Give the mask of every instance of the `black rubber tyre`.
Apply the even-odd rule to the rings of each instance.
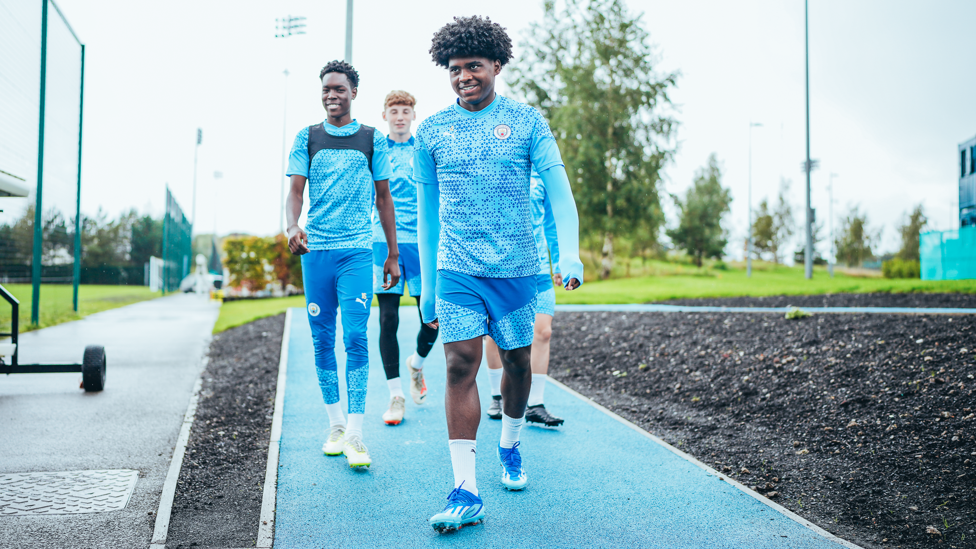
[[[92,392],[103,391],[106,379],[106,357],[104,347],[97,345],[90,345],[85,348],[82,368],[83,384],[85,392]]]

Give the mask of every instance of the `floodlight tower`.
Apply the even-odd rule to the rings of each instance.
[[[199,146],[202,144],[202,129],[198,127],[197,132],[194,159],[193,188],[191,221],[191,231],[195,221],[196,202],[197,194],[197,175],[198,153]]]
[[[805,227],[806,231],[805,246],[805,279],[811,279],[813,268],[813,246],[812,235],[813,213],[811,206],[811,172],[814,167],[810,157],[810,108],[809,85],[809,49],[808,0],[805,0],[804,6],[805,14],[805,84],[806,106],[806,160],[804,164],[804,169],[806,177],[805,198]]]
[[[344,60],[348,63],[352,64],[352,47],[353,25],[353,6],[354,0],[347,0],[346,13],[345,51]]]
[[[751,136],[753,127],[762,127],[762,123],[757,123],[749,122],[749,149],[748,172],[748,226],[747,249],[747,277],[751,278],[752,270],[753,237],[752,214],[751,185],[751,177],[752,141]]]
[[[283,72],[284,77],[283,122],[282,166],[280,175],[281,179],[279,218],[279,229],[284,232],[285,183],[288,178],[285,174],[287,167],[287,83],[287,79],[289,72],[286,68]],[[287,38],[291,36],[306,34],[305,29],[305,23],[306,17],[302,16],[288,16],[276,19],[276,38]]]

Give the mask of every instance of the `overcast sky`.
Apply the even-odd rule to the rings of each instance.
[[[317,71],[329,60],[343,57],[345,2],[288,0],[276,2],[174,0],[154,3],[113,0],[57,0],[87,48],[82,210],[91,214],[101,207],[112,216],[131,207],[161,215],[167,183],[189,216],[192,202],[195,130],[204,129],[198,164],[197,232],[272,234],[278,229],[284,128],[289,146],[299,128],[323,120]],[[873,227],[883,227],[883,249],[897,249],[896,225],[914,204],[923,203],[934,228],[954,227],[953,207],[958,199],[957,144],[976,134],[976,75],[972,61],[976,2],[964,0],[929,2],[898,0],[812,0],[810,10],[811,150],[822,166],[813,175],[813,204],[826,221],[828,174],[835,173],[835,217],[856,203],[866,210]],[[640,13],[660,54],[660,68],[682,73],[672,97],[677,107],[679,152],[665,171],[666,191],[679,194],[691,184],[695,171],[714,152],[724,165],[724,183],[735,197],[729,227],[739,243],[746,233],[749,121],[764,124],[752,131],[752,200],[775,196],[781,177],[792,179],[791,196],[799,220],[804,190],[800,162],[805,156],[803,1],[695,1],[631,0],[629,8]],[[432,33],[454,16],[475,13],[453,1],[404,2],[356,0],[353,62],[362,77],[352,114],[362,122],[387,130],[380,117],[383,96],[392,89],[406,89],[418,97],[417,116],[425,117],[454,101],[446,72],[433,64],[427,52]],[[530,22],[541,17],[541,1],[495,0],[479,12],[504,25],[518,44]],[[307,16],[307,35],[275,39],[275,18],[291,14]],[[2,203],[8,217],[17,208],[6,198]],[[741,245],[729,249],[741,256]],[[287,93],[287,119],[282,118]]]

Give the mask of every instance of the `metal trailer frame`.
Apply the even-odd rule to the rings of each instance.
[[[88,345],[85,349],[82,363],[19,364],[19,313],[20,303],[7,289],[0,285],[0,295],[11,305],[12,311],[11,333],[0,333],[0,338],[10,337],[13,348],[8,364],[7,358],[0,352],[0,374],[47,373],[65,373],[78,372],[82,374],[82,386],[86,392],[96,392],[104,389],[106,377],[106,359],[104,347],[100,345]]]

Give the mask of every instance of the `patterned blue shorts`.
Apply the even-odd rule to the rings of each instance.
[[[398,263],[401,273],[400,279],[397,284],[389,289],[383,289],[383,267],[388,255],[388,245],[384,242],[374,242],[372,246],[373,252],[373,288],[374,294],[392,294],[403,295],[405,282],[410,296],[415,298],[421,294],[421,276],[418,246],[416,243],[398,243],[399,257]]]
[[[536,277],[502,278],[477,277],[446,270],[438,270],[436,312],[440,327],[440,333],[444,343],[463,341],[489,334],[501,349],[510,350],[530,345],[533,338],[537,284]]]
[[[536,314],[545,314],[550,316],[554,316],[555,308],[555,292],[551,276],[547,274],[539,274],[537,277],[537,299],[535,311]]]

